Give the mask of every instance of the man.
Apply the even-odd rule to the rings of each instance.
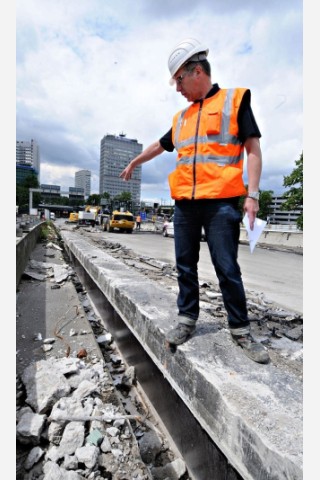
[[[136,217],[136,229],[139,230],[140,230],[141,224],[141,217],[139,213]]]
[[[222,89],[211,81],[211,67],[207,60],[208,48],[195,39],[188,38],[175,46],[169,57],[168,64],[171,75],[171,81],[191,105],[174,116],[171,129],[159,140],[152,144],[130,162],[120,175],[123,180],[129,180],[135,167],[154,158],[164,151],[177,151],[176,169],[169,175],[171,195],[175,200],[174,221],[174,238],[179,290],[177,301],[180,323],[166,335],[169,344],[181,345],[194,333],[199,313],[199,289],[197,265],[199,260],[201,230],[204,226],[208,246],[219,283],[228,317],[228,324],[232,339],[248,357],[259,363],[268,363],[269,355],[265,347],[251,336],[245,295],[240,268],[237,262],[241,215],[238,209],[239,197],[246,195],[243,209],[248,215],[251,230],[259,208],[259,184],[262,167],[262,158],[259,139],[261,135],[253,114],[250,103],[251,93],[247,88]],[[243,182],[243,173],[244,151],[247,155],[248,193]]]

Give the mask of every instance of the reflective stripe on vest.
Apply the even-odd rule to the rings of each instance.
[[[229,133],[232,109],[232,99],[236,89],[229,89],[226,93],[225,99],[222,112],[221,127],[221,132],[215,135],[197,136],[198,137],[192,136],[185,140],[179,141],[180,133],[185,115],[188,109],[182,111],[179,116],[174,137],[175,139],[174,144],[177,151],[185,147],[193,145],[197,142],[197,145],[206,144],[209,142],[219,143],[221,145],[236,145],[241,146],[241,142],[236,136]],[[239,154],[235,156],[230,155],[220,156],[203,155],[197,156],[196,161],[205,162],[213,161],[221,165],[233,164],[238,162],[243,159],[243,148],[239,148]],[[178,161],[186,164],[192,162],[195,158],[183,155]]]
[[[244,147],[238,137],[238,131],[237,116],[240,104],[246,89],[221,89],[214,96],[193,104],[176,115],[173,124],[173,142],[178,154],[177,159],[176,170],[169,175],[169,180],[172,198],[177,199],[188,198],[225,198],[242,195],[246,193],[242,177],[244,154]]]

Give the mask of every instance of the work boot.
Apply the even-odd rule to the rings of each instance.
[[[230,334],[234,343],[242,348],[245,354],[252,360],[258,363],[264,364],[268,363],[270,359],[269,354],[267,350],[261,343],[254,340],[250,333],[246,333],[241,335],[236,335],[233,333]]]
[[[171,344],[178,345],[180,345],[187,341],[192,334],[194,333],[196,328],[195,325],[191,326],[181,323],[179,323],[177,327],[169,331],[166,336],[166,340]]]

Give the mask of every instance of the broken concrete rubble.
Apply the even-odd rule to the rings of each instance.
[[[123,376],[123,387],[128,392],[134,385],[134,372],[132,368],[126,368],[114,345],[112,335],[108,332],[94,313],[85,291],[72,269],[68,268],[68,276],[61,284],[58,292],[51,293],[59,296],[60,303],[64,297],[75,307],[75,300],[70,298],[69,289],[71,283],[78,290],[80,302],[76,309],[75,327],[68,330],[79,346],[84,338],[88,354],[83,360],[77,357],[78,348],[71,348],[67,357],[65,350],[57,347],[60,342],[71,343],[67,333],[69,304],[65,305],[65,314],[55,320],[54,336],[46,336],[44,330],[32,333],[33,340],[43,351],[46,360],[33,361],[22,370],[18,364],[21,374],[17,376],[16,394],[17,402],[17,480],[46,480],[95,478],[99,480],[106,478],[117,480],[131,479],[145,480],[165,478],[160,474],[152,475],[151,468],[173,462],[176,457],[171,453],[167,455],[166,462],[159,461],[159,455],[169,451],[168,443],[163,437],[159,443],[153,464],[148,465],[141,460],[138,438],[142,438],[152,427],[149,416],[144,418],[144,423],[140,414],[129,414],[124,410],[118,393],[108,367],[101,354],[97,355],[94,350],[100,343],[100,349],[106,350],[114,369]],[[52,279],[50,272],[55,270],[51,264],[49,268],[41,262],[31,262],[34,268],[43,273],[45,283],[51,283]],[[17,315],[17,333],[20,338],[19,345],[26,341],[28,336],[26,329],[21,336],[19,320],[26,312]],[[24,285],[32,286],[33,281],[25,277],[22,281]],[[96,328],[96,340],[90,327],[90,323]],[[43,246],[39,246],[40,255],[44,255]],[[81,314],[82,309],[86,312],[88,320]],[[47,302],[52,289],[45,294]],[[22,351],[18,350],[18,359],[21,360]],[[121,380],[117,375],[117,384],[121,387]],[[184,475],[182,480],[188,480],[188,476]],[[64,265],[62,257],[59,261]],[[50,316],[51,308],[46,317]],[[134,430],[138,432],[136,438]]]
[[[121,410],[121,404],[115,405],[113,381],[105,370],[103,360],[92,365],[76,358],[66,358],[56,359],[52,358],[34,363],[25,369],[21,378],[25,392],[23,403],[19,401],[20,407],[17,412],[17,440],[23,446],[21,455],[25,458],[24,463],[20,465],[20,472],[17,478],[29,479],[43,478],[43,480],[62,478],[129,479],[143,480],[163,478],[161,468],[152,475],[150,469],[141,459],[138,443],[133,433],[131,422],[143,426],[143,418],[127,414]],[[153,432],[152,441],[146,437],[144,444],[144,451],[152,449],[153,455],[146,459],[152,468],[158,453],[163,449],[163,444],[158,437],[156,445]],[[180,460],[180,474],[175,473],[171,478],[179,479],[187,471],[184,462]],[[172,463],[171,471],[177,472],[177,467]],[[41,469],[45,476],[37,476]],[[131,377],[133,372],[128,372],[126,377]],[[43,462],[40,470],[38,463]]]

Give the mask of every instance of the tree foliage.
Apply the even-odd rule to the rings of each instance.
[[[114,199],[115,200],[126,202],[126,201],[128,202],[132,200],[131,192],[125,191],[124,191],[120,194],[115,196]]]
[[[295,161],[296,168],[294,168],[290,175],[284,176],[283,187],[291,187],[288,191],[283,194],[284,201],[281,206],[281,210],[285,210],[290,211],[302,209],[303,205],[303,153],[301,153],[300,158]],[[297,219],[297,225],[300,230],[303,230],[303,210]]]
[[[101,198],[110,199],[110,194],[108,192],[104,192],[101,196]]]
[[[121,207],[127,208],[131,209],[132,205],[131,191],[130,193],[125,191],[117,195],[112,198],[108,192],[104,192],[102,195],[98,194],[93,194],[89,196],[86,202],[86,205],[97,205],[95,206],[101,205],[101,199],[107,199],[106,209],[109,210],[117,209]]]
[[[19,206],[19,211],[28,211],[29,207],[29,188],[39,188],[40,186],[36,174],[30,174],[25,178],[21,184],[16,184],[16,205]],[[41,201],[41,194],[36,191],[33,195],[33,206],[38,206]]]
[[[110,195],[108,192],[104,192],[102,195],[98,194],[91,194],[88,198],[86,202],[87,205],[100,205],[101,203],[101,199],[105,199],[109,200],[110,199]]]
[[[88,198],[86,202],[86,205],[96,205],[96,206],[100,205],[101,200],[101,196],[98,194],[91,194]]]
[[[273,194],[274,192],[271,190],[268,190],[260,192],[259,207],[258,217],[264,220],[268,220],[268,217],[271,215],[272,209],[271,207]]]

